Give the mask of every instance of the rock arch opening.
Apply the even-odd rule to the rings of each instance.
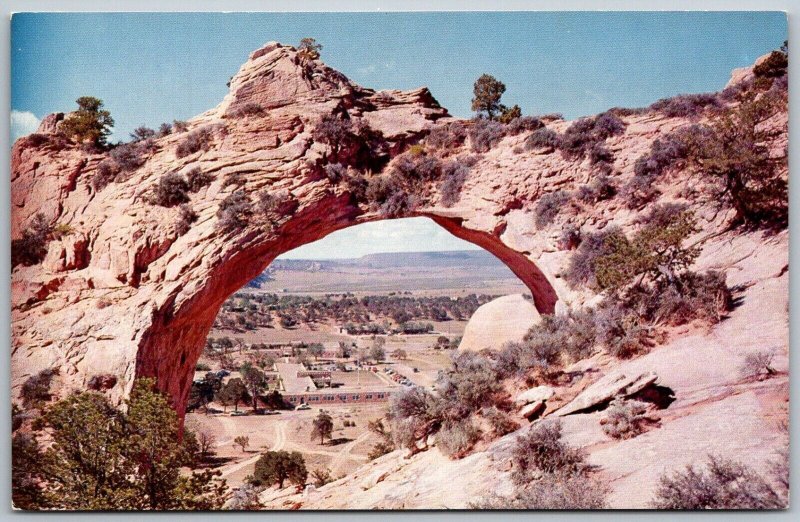
[[[315,211],[299,211],[278,230],[265,234],[266,238],[245,238],[240,248],[221,258],[211,257],[215,265],[210,275],[202,281],[190,281],[153,312],[153,324],[140,343],[136,361],[136,376],[154,376],[160,387],[172,397],[177,410],[183,415],[188,401],[196,365],[202,354],[213,326],[226,300],[258,277],[281,255],[322,239],[333,233],[368,223],[372,225],[385,221],[381,217],[357,215],[335,199],[331,203],[323,201]],[[431,215],[415,215],[410,217],[427,222],[434,228],[442,227],[457,242],[479,246],[474,252],[489,253],[496,263],[506,266],[516,281],[516,292],[529,291],[536,310],[541,314],[553,313],[557,297],[554,290],[541,270],[525,255],[510,248],[495,235],[466,227],[461,219]],[[404,249],[425,251],[424,244]],[[341,289],[347,291],[345,283]],[[434,244],[433,250],[440,249]]]

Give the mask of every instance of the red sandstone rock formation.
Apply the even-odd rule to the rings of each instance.
[[[355,201],[344,184],[333,184],[314,167],[328,154],[328,146],[314,141],[311,134],[323,116],[346,112],[351,120],[381,134],[389,161],[440,123],[454,121],[426,89],[378,92],[358,86],[318,61],[302,62],[294,49],[273,42],[254,52],[232,79],[228,96],[216,107],[190,120],[188,131],[157,138],[143,166],[99,191],[90,183],[106,153],[92,152],[56,139],[59,115],[47,116],[37,134],[17,140],[12,151],[12,238],[18,238],[38,212],[52,223],[70,225],[72,233],[51,242],[44,263],[12,270],[12,384],[15,391],[27,377],[45,368],[59,367],[66,385],[83,390],[96,374],[118,377],[109,393],[116,401],[125,396],[137,376],[156,376],[159,387],[169,393],[180,413],[186,403],[194,367],[220,305],[231,294],[265,269],[276,256],[342,228],[384,218]],[[406,215],[427,216],[454,234],[483,247],[505,262],[531,290],[538,311],[551,314],[559,304],[589,298],[569,290],[559,277],[570,255],[558,248],[559,225],[537,230],[533,223],[533,208],[541,195],[559,188],[574,188],[594,178],[586,160],[568,161],[560,153],[514,152],[526,136],[509,136],[480,158],[469,174],[458,203],[448,209],[440,204],[435,186],[427,203]],[[260,192],[287,193],[296,202],[274,228],[257,219],[228,234],[217,227],[219,206],[237,185],[223,186],[226,178],[239,175],[242,189],[254,200]],[[634,161],[660,136],[687,122],[647,113],[625,117],[626,131],[606,142],[615,155],[614,167],[620,182],[631,175]],[[184,235],[178,232],[179,209],[150,204],[149,193],[164,173],[185,173],[196,166],[215,180],[192,196],[189,204],[199,217]],[[587,228],[598,229],[611,222],[630,226],[637,214],[614,199],[573,211]],[[190,133],[205,126],[214,136],[207,149],[177,157],[175,148]],[[727,217],[701,206],[698,211],[706,232],[721,229]],[[686,180],[677,179],[664,197],[676,195]],[[242,114],[249,103],[260,105],[262,113]],[[548,126],[563,132],[569,122],[554,122]]]

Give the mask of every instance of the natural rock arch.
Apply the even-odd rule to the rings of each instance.
[[[530,289],[539,312],[553,313],[558,297],[548,277],[539,269],[519,232],[521,219],[531,220],[527,208],[545,186],[527,171],[517,184],[511,176],[508,187],[496,185],[496,173],[482,176],[479,170],[465,184],[460,202],[449,209],[437,203],[436,186],[421,205],[388,216],[364,206],[345,184],[336,184],[320,174],[318,165],[327,158],[328,147],[312,139],[313,130],[323,116],[346,113],[349,119],[380,134],[384,165],[436,126],[453,120],[426,89],[376,92],[356,85],[318,61],[303,62],[293,48],[271,43],[254,52],[231,81],[230,92],[219,106],[189,121],[189,130],[160,137],[147,147],[145,163],[120,175],[109,186],[99,189],[91,182],[109,155],[64,142],[57,134],[59,116],[48,117],[37,134],[18,140],[12,152],[12,237],[18,237],[36,214],[42,213],[50,222],[69,225],[71,232],[52,243],[42,264],[17,268],[12,272],[13,385],[16,389],[27,377],[44,368],[60,367],[64,388],[83,388],[94,375],[112,374],[119,379],[109,393],[117,401],[126,395],[137,376],[155,376],[159,387],[171,396],[178,412],[184,411],[195,364],[218,310],[225,299],[268,266],[280,254],[348,226],[391,217],[426,216],[459,237],[482,247],[501,259]],[[216,178],[190,198],[197,219],[186,232],[179,230],[179,209],[156,206],[149,199],[152,188],[168,171],[184,174],[196,167]],[[236,189],[254,199],[263,192],[287,194],[292,205],[270,223],[254,217],[233,232],[218,227],[219,205]],[[204,129],[210,140],[190,154],[176,154],[176,147],[199,129]]]
[[[154,312],[151,326],[141,335],[136,360],[136,376],[153,376],[161,385],[162,389],[172,396],[181,412],[187,401],[195,365],[205,345],[206,339],[221,305],[231,295],[263,271],[279,255],[321,238],[336,230],[376,220],[373,216],[357,216],[355,207],[339,205],[344,198],[332,196],[330,201],[322,200],[313,207],[297,212],[273,234],[257,236],[247,245],[234,251],[210,269],[202,286],[179,303],[168,298],[164,306]],[[456,236],[480,246],[493,254],[506,264],[532,292],[536,307],[542,313],[553,313],[557,298],[555,292],[542,272],[528,258],[505,245],[500,239],[487,233],[463,228],[456,219],[428,216]]]

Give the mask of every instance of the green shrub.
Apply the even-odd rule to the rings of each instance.
[[[214,137],[213,128],[209,125],[199,128],[189,133],[177,146],[175,153],[177,158],[182,158],[202,150],[208,150]]]
[[[207,364],[203,363],[197,363],[195,367],[195,371],[202,371],[206,372],[211,371],[211,367]]]
[[[570,204],[572,200],[572,193],[562,190],[557,191],[545,194],[540,197],[535,208],[535,221],[537,228],[541,229],[551,224],[558,215],[562,208]]]
[[[704,470],[689,464],[684,471],[662,476],[651,506],[656,509],[683,510],[696,510],[713,509],[717,510],[740,509],[784,509],[787,505],[788,499],[779,495],[771,485],[751,468],[733,461],[710,455]]]
[[[220,205],[217,213],[218,221],[218,226],[224,231],[228,232],[241,229],[247,225],[253,213],[253,205],[246,193],[241,190],[237,190],[226,197]]]
[[[682,212],[672,216],[669,222],[655,223],[648,224],[634,234],[630,240],[622,233],[607,235],[604,239],[603,253],[593,260],[594,277],[599,289],[616,293],[632,284],[656,283],[664,279],[674,280],[680,272],[687,269],[699,254],[699,247],[683,247],[683,241],[697,230],[695,219],[690,212]]]
[[[94,392],[74,394],[51,405],[44,414],[43,420],[48,433],[48,442],[42,458],[38,459],[37,483],[42,493],[42,508],[56,510],[201,510],[220,509],[227,498],[225,483],[217,480],[218,472],[209,471],[182,473],[180,468],[191,465],[191,456],[178,437],[178,418],[167,397],[156,391],[152,379],[138,379],[122,412],[115,409],[104,395]]]
[[[188,129],[188,123],[185,121],[178,120],[174,120],[172,126],[175,132],[181,133],[187,131]]]
[[[560,143],[560,137],[555,131],[543,127],[533,132],[526,140],[524,144],[525,150],[554,149],[559,147]]]
[[[189,170],[186,176],[188,187],[191,192],[196,192],[209,185],[213,182],[214,178],[211,174],[203,172],[199,167],[194,167]]]
[[[54,368],[43,370],[27,379],[23,384],[20,391],[20,396],[23,402],[25,408],[37,407],[42,403],[51,400],[51,385],[54,378],[59,375],[59,370]]]
[[[646,415],[648,408],[647,404],[639,401],[615,398],[607,409],[605,418],[601,419],[601,424],[605,433],[612,438],[617,439],[626,439],[635,437],[645,431],[646,425],[650,422]]]
[[[682,325],[697,319],[713,324],[718,323],[731,308],[733,300],[724,272],[710,271],[700,274],[687,271],[671,280],[662,280],[651,286],[640,287],[634,286],[626,294],[624,301],[628,307],[638,312],[642,317],[655,324]]]
[[[497,119],[501,123],[508,124],[515,120],[519,120],[522,116],[521,108],[517,104],[511,107],[501,106],[501,113]]]
[[[246,102],[246,103],[229,108],[225,114],[225,118],[241,118],[249,116],[259,116],[264,114],[265,110],[260,104],[253,102]]]
[[[549,419],[540,421],[532,425],[528,430],[518,437],[512,451],[512,460],[514,468],[512,472],[512,481],[519,486],[523,486],[534,480],[540,478],[542,474],[557,474],[568,475],[585,472],[588,466],[585,462],[585,456],[584,452],[569,445],[561,440],[562,434],[561,421]]]
[[[178,173],[172,172],[161,177],[153,193],[153,202],[159,206],[170,207],[184,203],[189,202],[189,185],[186,179]]]
[[[42,213],[37,213],[23,232],[20,238],[11,241],[11,262],[12,268],[19,265],[30,266],[40,263],[45,257],[47,253],[47,245],[52,238],[53,228]]]
[[[508,412],[499,409],[495,406],[491,406],[489,407],[484,407],[481,411],[481,415],[486,419],[487,419],[492,427],[493,433],[497,438],[513,432],[520,428],[520,426],[511,416]]]
[[[752,377],[764,378],[772,376],[777,373],[771,364],[776,353],[772,350],[763,350],[748,353],[745,357],[740,367],[740,374],[745,378],[754,378]]]
[[[180,205],[176,226],[176,230],[179,236],[183,235],[189,231],[192,223],[197,222],[198,216],[188,204]]]
[[[475,426],[469,418],[459,420],[444,422],[436,437],[436,446],[446,455],[452,458],[461,458],[469,451],[480,438],[481,434],[480,430]]]
[[[470,146],[472,151],[478,153],[485,153],[492,149],[505,135],[505,126],[498,122],[485,119],[475,119],[468,133],[470,140]]]
[[[606,498],[610,489],[607,484],[580,474],[567,476],[547,475],[519,489],[511,497],[490,496],[472,505],[471,508],[490,510],[592,510],[608,509]]]
[[[761,77],[772,78],[780,77],[786,75],[788,70],[788,53],[776,50],[771,52],[767,58],[753,68],[753,73],[757,78]]]
[[[777,113],[786,110],[786,92],[776,91],[742,102],[739,106],[728,108],[702,135],[702,139],[691,140],[689,144],[689,164],[706,184],[705,189],[712,202],[732,208],[736,214],[733,223],[758,227],[785,228],[788,221],[788,184],[785,173],[787,157],[773,157],[770,153],[770,130],[762,124]]]
[[[465,142],[467,135],[467,131],[464,125],[460,122],[451,122],[451,123],[433,128],[426,138],[425,143],[430,146],[436,149],[440,149],[446,151],[460,147]]]

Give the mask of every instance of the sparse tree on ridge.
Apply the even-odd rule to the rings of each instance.
[[[298,48],[298,54],[304,61],[317,60],[320,56],[320,52],[323,47],[320,43],[319,45],[314,38],[307,37],[301,39]]]
[[[94,97],[84,96],[77,99],[78,110],[70,114],[61,124],[59,128],[66,136],[80,143],[90,143],[96,146],[104,146],[114,122],[109,111],[103,108],[103,101]]]
[[[483,74],[476,81],[473,88],[474,96],[472,103],[472,110],[478,113],[479,116],[485,117],[490,120],[495,120],[497,117],[505,108],[500,102],[502,96],[506,89],[505,84],[488,74]]]

